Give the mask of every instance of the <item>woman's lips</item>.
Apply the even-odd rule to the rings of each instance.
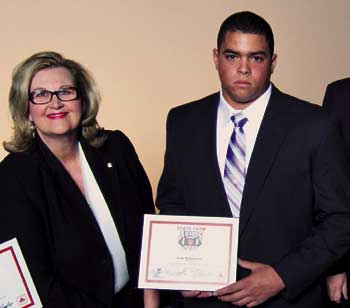
[[[51,119],[61,119],[66,117],[68,113],[66,112],[60,112],[58,113],[52,113],[47,115],[48,118]]]

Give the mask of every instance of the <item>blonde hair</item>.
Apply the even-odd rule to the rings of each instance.
[[[46,52],[40,52],[33,55],[21,63],[14,69],[12,77],[12,83],[9,94],[9,107],[14,126],[13,125],[14,132],[11,140],[3,143],[4,148],[9,152],[22,152],[28,150],[32,144],[34,133],[34,128],[32,123],[28,117],[29,91],[32,79],[36,73],[44,69],[58,67],[64,67],[71,73],[75,85],[78,89],[80,96],[83,110],[79,134],[85,138],[89,144],[95,147],[101,147],[106,139],[106,135],[103,130],[98,124],[96,119],[101,99],[100,95],[95,82],[89,71],[76,61],[65,58],[57,52],[48,51]]]

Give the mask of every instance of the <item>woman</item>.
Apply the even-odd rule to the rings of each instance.
[[[0,242],[17,238],[44,307],[96,308],[103,307],[143,307],[143,291],[136,288],[140,250],[142,218],[144,213],[153,213],[154,209],[150,184],[132,145],[126,136],[120,131],[104,131],[98,124],[96,120],[100,99],[94,80],[83,66],[54,52],[41,52],[30,57],[15,68],[9,96],[9,104],[14,127],[13,139],[3,144],[10,154],[0,163],[1,207]],[[157,293],[145,290],[145,307],[158,307]]]

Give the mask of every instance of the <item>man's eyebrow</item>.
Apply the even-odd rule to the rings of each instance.
[[[267,53],[266,52],[262,50],[257,50],[259,51],[248,52],[247,55],[249,56],[253,56],[258,55],[267,56]],[[240,55],[242,54],[241,52],[230,49],[226,49],[222,52],[225,54],[236,54]]]
[[[241,54],[237,51],[235,51],[231,49],[226,49],[222,52],[225,53],[230,53]]]
[[[260,55],[267,56],[267,53],[264,51],[257,51],[255,52],[250,53],[248,54],[252,56],[256,55]]]

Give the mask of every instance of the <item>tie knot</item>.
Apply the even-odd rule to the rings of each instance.
[[[243,128],[243,127],[248,120],[246,117],[244,117],[242,113],[240,113],[233,115],[231,118],[232,122],[233,122],[235,127],[242,128]]]

